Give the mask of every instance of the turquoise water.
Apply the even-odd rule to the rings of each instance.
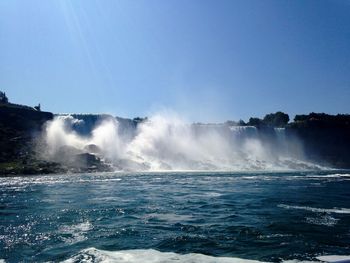
[[[315,260],[322,255],[350,255],[350,173],[345,171],[318,171],[314,172],[262,173],[142,173],[82,174],[0,178],[0,260],[7,262],[44,262],[48,261],[89,262],[113,261],[118,262],[235,262],[235,258],[274,262],[278,262],[290,259],[305,260]]]

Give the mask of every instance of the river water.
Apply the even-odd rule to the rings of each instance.
[[[49,175],[26,177],[0,177],[0,262],[168,262],[238,262],[248,260],[279,262],[288,260],[329,261],[340,260],[342,255],[350,255],[350,171],[320,171],[302,172],[251,172],[247,173],[201,172],[141,173],[116,173]]]

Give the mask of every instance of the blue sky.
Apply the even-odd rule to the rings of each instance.
[[[56,0],[5,0],[0,2],[0,90],[4,90],[13,102],[30,105],[41,103],[43,109],[54,112],[95,113],[105,112],[126,117],[146,116],[163,109],[170,109],[194,121],[222,121],[241,118],[245,120],[251,116],[261,117],[268,113],[283,110],[291,115],[311,112],[350,113],[350,1],[326,0],[281,1],[221,0],[217,1],[195,0],[124,0],[78,0],[72,1]]]

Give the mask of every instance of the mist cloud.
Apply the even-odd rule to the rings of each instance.
[[[157,113],[137,125],[132,132],[124,127],[114,118],[107,118],[103,119],[95,125],[89,134],[83,135],[74,130],[74,126],[84,125],[84,121],[76,119],[71,116],[58,116],[47,124],[44,138],[45,142],[47,157],[57,161],[60,154],[77,153],[92,152],[104,161],[109,163],[117,170],[150,170],[154,171],[161,170],[279,170],[305,167],[310,164],[303,161],[302,147],[296,138],[286,138],[283,129],[275,130],[269,136],[263,135],[254,127],[229,126],[224,124],[211,125],[189,124],[178,115],[166,113]]]

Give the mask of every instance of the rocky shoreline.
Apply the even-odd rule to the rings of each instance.
[[[13,175],[24,175],[41,174],[64,173],[93,172],[112,171],[111,165],[106,164],[99,158],[90,152],[78,153],[74,156],[71,162],[63,164],[59,161],[45,160],[40,152],[41,148],[39,142],[45,123],[53,119],[54,115],[49,112],[42,112],[30,107],[8,103],[0,103],[0,176]]]

